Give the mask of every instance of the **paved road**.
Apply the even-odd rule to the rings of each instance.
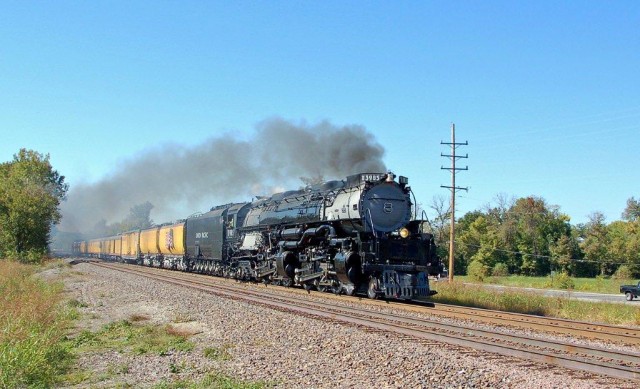
[[[640,307],[640,300],[637,299],[627,303],[623,294],[609,294],[586,292],[581,292],[561,290],[538,289],[534,288],[525,288],[509,287],[498,285],[480,284],[472,284],[488,288],[499,289],[506,289],[525,290],[541,294],[550,297],[562,297],[581,300],[601,302],[608,302],[633,305],[639,307]]]

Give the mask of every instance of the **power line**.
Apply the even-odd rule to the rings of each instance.
[[[614,128],[610,127],[587,131],[581,131],[580,133],[564,134],[550,134],[543,136],[538,136],[532,139],[527,139],[527,145],[540,144],[547,144],[552,142],[556,142],[568,140],[591,140],[597,135],[603,135],[608,134],[606,139],[611,139],[615,136],[625,136],[625,132],[630,131],[636,131],[640,128],[636,125]],[[506,143],[493,141],[490,145],[485,146],[481,145],[480,150],[484,151],[498,149],[503,149],[506,147],[517,146],[521,146],[523,142],[517,141],[511,141]],[[534,135],[536,132],[518,132],[515,128],[508,133],[512,135],[509,139],[513,140],[513,133],[520,137],[528,135]],[[507,138],[507,135],[490,138],[483,138],[484,143],[485,142],[492,139]],[[539,131],[539,133],[545,133],[548,131]]]
[[[609,122],[640,116],[640,106],[623,110],[606,112],[579,117],[572,120],[571,119],[563,124],[535,129],[522,129],[517,133],[520,135],[527,135],[544,133],[549,132],[556,132],[559,130],[569,128]],[[493,134],[495,135],[488,134],[482,139],[489,140],[493,140],[501,138],[506,138],[513,135]],[[587,119],[585,120],[579,121],[582,119]]]
[[[595,260],[589,260],[578,258],[569,258],[569,260],[574,262],[589,263],[611,264],[616,265],[634,265],[640,266],[640,264],[636,263],[624,262],[618,262]],[[550,259],[555,258],[550,255],[534,254],[517,251],[506,250],[502,249],[492,248],[493,251],[495,251],[513,254],[518,254],[524,256],[529,256],[533,257]],[[471,247],[481,248],[485,246],[480,245],[476,245],[457,241],[456,243]]]

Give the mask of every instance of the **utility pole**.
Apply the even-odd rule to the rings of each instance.
[[[447,186],[441,185],[442,188],[447,188],[451,190],[451,213],[450,232],[448,277],[449,281],[453,281],[454,267],[455,234],[455,195],[458,190],[463,190],[468,191],[468,188],[464,187],[457,187],[455,178],[457,171],[464,170],[468,170],[468,166],[461,168],[456,168],[456,160],[464,158],[468,158],[468,154],[461,156],[456,155],[456,149],[460,146],[467,146],[469,142],[459,143],[455,143],[455,124],[452,123],[451,128],[451,143],[441,141],[441,144],[451,146],[451,155],[441,153],[442,157],[450,158],[451,162],[451,167],[447,168],[441,167],[442,170],[447,170],[451,171],[451,186]]]

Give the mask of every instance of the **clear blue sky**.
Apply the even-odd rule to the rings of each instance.
[[[53,165],[73,185],[84,180],[96,182],[115,170],[120,162],[152,147],[172,141],[192,146],[224,133],[236,133],[238,137],[252,137],[257,122],[276,116],[314,124],[326,118],[336,125],[362,124],[385,147],[385,162],[393,172],[408,176],[420,203],[428,205],[434,195],[448,196],[449,174],[439,168],[449,162],[439,155],[450,151],[439,143],[450,139],[450,123],[456,122],[457,140],[470,142],[458,151],[469,154],[469,159],[459,162],[470,170],[459,174],[458,185],[471,187],[458,198],[459,214],[481,207],[500,193],[512,196],[541,196],[570,216],[573,223],[585,222],[592,211],[602,211],[609,221],[618,220],[629,196],[640,197],[638,154],[640,146],[640,1],[534,1],[488,1],[370,2],[366,1],[276,2],[51,1],[47,2],[1,1],[0,14],[0,161],[8,161],[22,146],[50,154]]]

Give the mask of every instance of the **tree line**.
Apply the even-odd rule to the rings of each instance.
[[[587,223],[572,225],[568,216],[560,212],[559,207],[550,205],[541,197],[532,196],[509,200],[505,195],[498,195],[493,205],[487,205],[482,210],[470,211],[456,221],[454,268],[456,274],[466,274],[470,271],[481,276],[514,274],[534,276],[543,276],[555,273],[560,273],[576,277],[608,276],[615,275],[621,278],[640,278],[640,200],[629,198],[620,220],[607,224],[603,213],[595,212],[590,215]],[[444,197],[435,197],[430,207],[435,211],[437,217],[429,223],[436,237],[441,258],[449,258],[450,221],[448,204]]]
[[[464,274],[470,269],[488,275],[516,274],[538,276],[559,272],[570,276],[585,277],[618,275],[622,278],[640,277],[640,200],[630,197],[620,219],[607,224],[602,213],[594,212],[587,223],[572,225],[568,216],[560,212],[560,207],[549,205],[543,198],[533,196],[514,199],[499,194],[493,204],[476,211],[468,212],[456,221],[455,273]],[[61,219],[60,203],[65,200],[69,187],[65,180],[51,165],[50,156],[22,148],[11,161],[0,164],[0,258],[13,258],[25,261],[37,261],[47,254],[50,244],[52,230]],[[133,229],[150,227],[153,223],[149,216],[153,205],[148,202],[133,206],[123,221],[109,225],[103,220],[97,223],[93,231],[83,237],[107,236]],[[436,237],[440,258],[448,258],[450,222],[448,204],[444,197],[435,197],[430,207],[437,215],[428,224]],[[78,238],[78,234],[69,234],[69,242]]]

